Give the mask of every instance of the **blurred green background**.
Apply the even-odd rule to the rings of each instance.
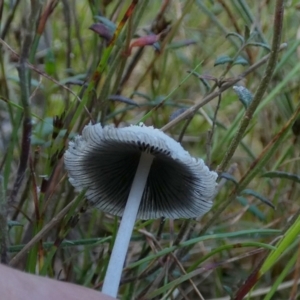
[[[200,220],[161,220],[137,221],[123,274],[119,299],[201,299],[212,300],[239,299],[243,289],[247,292],[255,285],[246,299],[298,299],[300,278],[299,239],[299,184],[300,180],[299,141],[300,128],[299,109],[300,3],[296,1],[197,0],[193,1],[96,1],[77,1],[65,0],[31,1],[0,1],[1,34],[0,53],[0,160],[1,183],[0,200],[1,261],[23,270],[95,288],[101,287],[119,219],[89,207],[68,182],[63,163],[63,154],[68,143],[89,121],[126,126],[143,120],[145,124],[164,129],[194,156],[203,158],[211,169],[219,171],[219,191],[211,211]],[[268,77],[266,92],[259,96],[256,92],[261,87],[270,55],[276,51],[272,45],[274,32],[281,32],[282,48],[275,62],[273,75]],[[276,6],[284,9],[283,27],[276,12]],[[250,124],[241,131],[240,125],[247,114]],[[180,120],[180,115],[193,107],[193,113]],[[252,273],[257,275],[252,285],[246,280]],[[232,85],[245,87],[238,94]],[[225,156],[229,148],[234,150],[231,156]],[[258,105],[251,108],[253,96]],[[235,139],[238,147],[230,148]],[[214,92],[216,97],[206,101]],[[254,65],[262,60],[261,66]]]

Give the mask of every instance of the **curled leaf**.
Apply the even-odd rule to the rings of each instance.
[[[207,91],[209,91],[211,87],[208,81],[208,80],[205,79],[200,76],[199,78],[202,83],[205,87]]]
[[[236,57],[238,58],[233,62],[233,65],[241,65],[246,66],[244,65],[249,65],[249,62],[244,58],[240,56]]]
[[[160,34],[156,35],[154,34],[149,34],[151,35],[144,36],[137,39],[133,42],[131,44],[128,50],[128,53],[126,54],[130,55],[133,47],[142,47],[150,45],[153,45],[158,42],[160,38]],[[157,48],[157,45],[156,46]]]
[[[269,51],[270,53],[271,49],[268,44],[257,42],[250,42],[246,44],[248,45],[246,46],[251,46],[260,47],[265,49]]]
[[[228,173],[224,172],[220,174],[219,177],[219,178],[223,178],[234,183],[236,185],[238,185],[238,183],[237,179],[232,175]]]
[[[296,174],[289,173],[280,171],[270,171],[272,172],[267,172],[262,175],[261,177],[274,178],[281,178],[291,180],[297,183],[300,183],[300,176]]]
[[[219,56],[216,60],[214,64],[214,66],[220,65],[228,63],[232,63],[233,61],[234,60],[230,57],[226,55],[221,55],[223,56]]]
[[[83,86],[87,87],[88,86],[87,82],[79,79],[73,79],[75,80],[70,79],[69,81],[66,81],[66,84],[78,86]]]
[[[99,22],[103,24],[112,32],[114,32],[115,31],[117,27],[116,24],[107,18],[102,16],[95,16],[95,19],[99,21]]]
[[[233,90],[235,91],[238,96],[239,100],[241,101],[245,108],[246,110],[252,101],[253,99],[253,96],[250,91],[246,88],[242,86],[233,86]]]
[[[110,41],[113,35],[113,34],[104,24],[100,23],[94,23],[88,28],[90,29],[96,33],[102,38],[103,38],[107,41]]]
[[[18,221],[12,220],[8,220],[7,224],[9,228],[11,228],[15,226],[22,226],[20,227],[25,226],[23,224]]]
[[[227,38],[231,36],[235,37],[239,39],[242,45],[244,44],[244,37],[239,34],[235,32],[230,32],[226,35],[226,39]]]
[[[275,206],[265,197],[259,193],[253,190],[249,189],[246,189],[242,191],[241,194],[248,195],[250,195],[260,200],[260,201],[274,209],[275,209]]]

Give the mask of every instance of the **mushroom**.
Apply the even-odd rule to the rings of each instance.
[[[103,127],[99,124],[93,125],[89,124],[84,129],[81,136],[77,136],[74,141],[69,142],[69,147],[65,154],[65,165],[69,175],[69,182],[79,191],[86,189],[86,197],[90,204],[105,212],[122,217],[108,266],[102,289],[102,292],[113,297],[117,296],[120,281],[125,258],[136,219],[153,219],[162,217],[174,219],[199,217],[206,213],[211,208],[213,198],[216,192],[216,185],[217,173],[209,170],[201,159],[191,157],[188,152],[184,150],[180,144],[158,129],[141,124],[122,128],[116,128],[111,125]]]

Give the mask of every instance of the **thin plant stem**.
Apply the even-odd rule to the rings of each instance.
[[[207,157],[206,162],[209,167],[211,163],[211,149],[212,145],[213,137],[215,131],[216,125],[217,115],[219,110],[222,97],[221,93],[218,97],[218,101],[213,118],[212,128],[211,129],[208,133],[207,144]]]
[[[132,185],[119,228],[114,245],[108,266],[104,280],[102,292],[113,297],[117,296],[119,285],[120,284],[123,267],[127,252],[131,236],[134,226],[139,207],[147,180],[150,168],[153,160],[153,156],[144,152],[141,156],[140,160]]]
[[[241,141],[248,126],[256,109],[260,103],[271,79],[276,66],[279,50],[280,52],[280,45],[282,32],[283,18],[284,9],[283,6],[283,0],[278,0],[276,3],[274,22],[274,31],[272,44],[272,48],[266,69],[265,73],[251,103],[246,111],[244,116],[241,121],[237,132],[230,145],[219,167],[218,166],[218,171],[221,172],[226,169],[232,157]]]
[[[166,131],[173,127],[177,124],[184,119],[188,117],[197,111],[202,107],[209,102],[234,85],[248,75],[267,62],[270,57],[271,54],[268,54],[259,61],[250,67],[244,72],[240,74],[240,75],[221,86],[222,87],[218,90],[208,95],[189,108],[177,117],[171,121],[161,128],[162,131]],[[286,42],[280,46],[279,50],[281,51],[287,47],[287,46]]]
[[[11,194],[9,202],[13,203],[17,195],[23,181],[27,167],[30,149],[32,126],[31,114],[30,101],[30,73],[27,64],[27,60],[29,59],[31,48],[34,38],[36,26],[36,22],[39,16],[41,9],[41,5],[39,1],[31,1],[31,13],[28,19],[28,25],[25,32],[25,36],[23,41],[21,53],[19,60],[18,73],[19,73],[21,96],[21,100],[23,107],[23,111],[24,115],[23,120],[23,129],[21,146],[21,151],[18,170]]]

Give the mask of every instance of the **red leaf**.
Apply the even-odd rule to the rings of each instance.
[[[160,37],[160,34],[156,35],[152,34],[150,35],[144,36],[137,39],[133,42],[131,44],[128,50],[127,55],[130,55],[133,47],[142,47],[150,45],[152,45],[158,41],[159,41]]]

